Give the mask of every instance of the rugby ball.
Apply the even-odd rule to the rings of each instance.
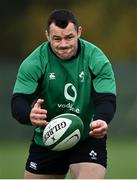
[[[66,150],[72,147],[78,143],[81,137],[84,127],[83,123],[81,119],[81,118],[76,115],[70,113],[66,113],[55,117],[48,123],[43,132],[43,142],[46,147],[54,151],[61,151]]]

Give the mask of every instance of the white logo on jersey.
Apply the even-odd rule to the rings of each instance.
[[[84,72],[82,70],[81,73],[79,75],[81,82],[84,82]]]
[[[69,83],[67,83],[64,88],[64,95],[66,99],[72,102],[75,102],[75,101],[77,97],[77,93],[76,89],[73,84]],[[61,108],[65,108],[69,109],[69,110],[77,113],[78,115],[80,113],[80,109],[78,108],[73,107],[73,103],[72,104],[70,103],[66,104],[58,104],[58,107]],[[68,90],[71,90],[72,94],[75,94],[73,95],[74,96],[70,95],[70,91]]]
[[[78,108],[74,108],[72,104],[70,103],[66,104],[58,104],[58,107],[61,108],[67,108],[71,111],[76,112],[78,115],[80,113],[80,109]]]
[[[71,101],[74,102],[75,102],[77,95],[76,89],[71,83],[67,83],[69,84],[66,84],[64,90],[64,94],[66,99]],[[73,98],[69,93],[68,95],[68,88],[71,88],[73,90],[74,94]]]
[[[49,77],[50,79],[51,80],[56,79],[55,73],[50,73]]]
[[[94,150],[90,150],[92,151],[88,154],[91,156],[91,159],[97,160],[97,154]]]
[[[30,168],[35,169],[33,170],[37,170],[37,163],[31,161],[30,164]]]

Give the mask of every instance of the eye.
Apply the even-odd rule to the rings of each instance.
[[[62,39],[59,37],[54,37],[53,40],[57,42],[58,42]]]
[[[71,35],[69,36],[65,39],[70,40],[75,36]]]

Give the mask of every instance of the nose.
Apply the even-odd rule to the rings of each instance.
[[[67,41],[64,39],[63,38],[60,42],[60,46],[62,47],[66,47],[67,45]]]

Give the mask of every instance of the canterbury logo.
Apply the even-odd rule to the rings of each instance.
[[[64,95],[67,100],[69,100],[73,102],[75,102],[77,96],[77,92],[76,89],[73,84],[69,83],[65,85],[64,91]],[[71,90],[72,93],[70,93]],[[72,94],[73,94],[73,95],[72,96]]]

